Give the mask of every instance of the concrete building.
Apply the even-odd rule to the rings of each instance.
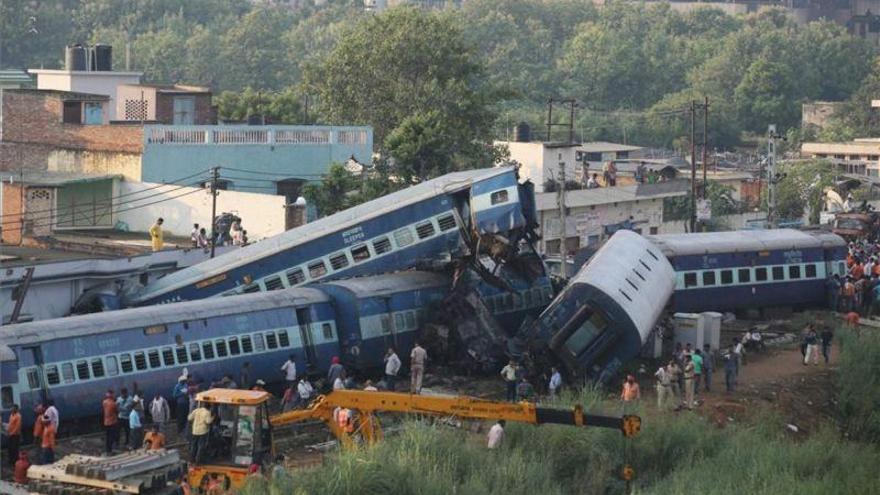
[[[125,84],[118,86],[116,116],[119,121],[151,122],[176,125],[208,125],[217,124],[217,110],[212,104],[212,93],[210,88],[201,86],[133,84]]]
[[[86,71],[46,69],[31,69],[27,72],[37,75],[37,89],[105,95],[110,99],[107,108],[107,122],[118,119],[117,111],[118,103],[118,89],[121,85],[132,84],[139,84],[142,76],[141,72]]]
[[[4,70],[0,70],[0,89],[17,89],[29,87],[33,84],[32,78],[28,75],[27,71],[14,69],[8,69]]]
[[[544,183],[548,180],[558,180],[560,162],[565,163],[567,180],[573,180],[580,181],[583,175],[584,166],[591,167],[601,166],[603,162],[610,160],[622,160],[641,156],[645,148],[634,146],[604,142],[593,142],[583,143],[572,146],[566,144],[543,142],[496,141],[495,145],[506,146],[509,150],[511,159],[521,164],[520,175],[535,182],[536,190],[541,193],[544,189]]]
[[[830,160],[841,172],[862,175],[875,178],[880,177],[880,138],[861,138],[850,142],[828,143],[806,142],[802,144],[801,153],[802,157],[825,159]]]

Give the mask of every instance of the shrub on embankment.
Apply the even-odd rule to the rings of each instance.
[[[837,398],[841,424],[850,439],[880,444],[880,329],[869,327],[863,328],[857,333],[842,326],[835,334],[836,344],[840,350],[837,377]]]

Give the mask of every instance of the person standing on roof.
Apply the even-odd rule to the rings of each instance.
[[[7,427],[6,444],[9,464],[14,467],[15,463],[18,459],[19,449],[21,438],[21,432],[22,420],[18,405],[14,404],[12,407]]]
[[[395,390],[395,382],[401,366],[401,362],[395,351],[392,347],[389,347],[384,359],[385,363],[385,372],[386,386],[388,390],[393,391]]]
[[[297,380],[297,376],[295,360],[295,355],[290,353],[288,360],[282,365],[281,370],[285,375],[286,385],[290,387],[295,387]]]
[[[199,224],[195,223],[191,232],[191,247],[195,248],[199,247]]]
[[[416,394],[420,394],[421,390],[425,367],[428,356],[424,348],[421,347],[418,341],[415,341],[414,346],[411,352],[411,366],[411,393]]]
[[[164,238],[162,228],[164,222],[163,218],[159,217],[156,221],[149,229],[149,233],[151,238],[152,250],[154,252],[162,250],[164,245]]]

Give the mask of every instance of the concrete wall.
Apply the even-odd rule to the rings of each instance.
[[[748,221],[758,220],[766,217],[766,212],[758,212],[754,213],[737,214],[721,216],[718,220],[724,224],[728,230],[741,230],[745,228]],[[676,220],[674,221],[664,221],[660,228],[660,233],[685,233],[689,224],[689,220]]]
[[[119,184],[119,194],[132,201],[123,204],[118,208],[116,218],[120,222],[124,222],[130,231],[146,232],[159,216],[164,219],[163,229],[169,234],[188,237],[195,222],[210,230],[212,205],[211,197],[205,189],[170,185],[157,187],[146,191],[160,184],[124,181]],[[278,234],[284,231],[285,223],[285,197],[234,191],[221,191],[217,199],[217,214],[224,212],[231,212],[241,217],[243,228],[248,231],[248,237],[252,241]],[[131,194],[138,191],[144,191],[140,194]]]
[[[30,72],[37,74],[37,89],[53,89],[103,95],[107,95],[110,99],[108,109],[110,120],[117,120],[117,89],[120,84],[139,84],[142,73],[132,72],[115,72],[105,71],[89,72],[58,70],[31,70]]]
[[[147,125],[145,129],[145,137],[141,180],[149,182],[174,182],[181,178],[199,173],[216,166],[234,168],[257,172],[257,174],[233,171],[220,171],[224,179],[232,181],[231,189],[243,189],[271,194],[276,192],[275,180],[294,178],[317,181],[328,171],[331,164],[345,162],[353,155],[360,163],[370,163],[372,159],[372,130],[368,127],[278,126],[173,126]]]
[[[117,88],[116,114],[116,120],[138,120],[136,119],[130,119],[126,114],[126,106],[129,101],[133,101],[138,103],[143,99],[144,105],[146,112],[144,119],[148,121],[156,120],[156,88],[138,85],[122,85]]]
[[[15,183],[11,184],[6,182],[0,181],[2,201],[0,205],[0,227],[2,227],[2,234],[0,234],[0,239],[2,243],[16,245],[21,242],[22,234],[22,185]]]
[[[47,158],[47,170],[61,172],[78,172],[104,175],[121,174],[126,181],[140,181],[141,175],[141,155],[137,153],[59,149],[49,151]]]

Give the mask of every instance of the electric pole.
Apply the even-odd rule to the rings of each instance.
[[[704,113],[703,140],[702,159],[703,186],[702,193],[702,199],[706,200],[708,187],[707,176],[707,155],[708,129],[709,100],[707,96],[704,99],[703,109]]]
[[[565,278],[568,278],[567,255],[566,241],[567,239],[567,225],[566,216],[567,216],[565,199],[566,191],[566,165],[564,161],[559,161],[559,174],[558,195],[557,193],[560,221],[560,255],[562,263],[562,273]]]
[[[690,108],[690,143],[691,165],[691,204],[690,233],[696,232],[696,196],[697,192],[696,185],[696,171],[695,148],[695,134],[696,102],[692,100]]]
[[[777,194],[776,186],[777,182],[776,165],[776,139],[780,137],[777,133],[776,125],[772,124],[768,126],[768,140],[766,173],[768,186],[767,193],[767,205],[768,209],[767,218],[767,227],[772,229],[776,227],[777,221],[777,214],[776,210]]]
[[[215,246],[217,238],[216,235],[216,207],[217,197],[219,193],[218,189],[219,167],[212,167],[212,173],[210,191],[212,196],[211,235],[211,248],[210,257],[214,259],[215,253]]]

